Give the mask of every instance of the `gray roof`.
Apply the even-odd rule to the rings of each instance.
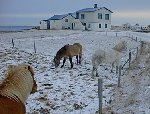
[[[75,13],[68,13],[70,14],[59,15],[55,15],[48,19],[49,20],[60,20],[68,16],[69,15],[70,15],[75,18],[73,14]]]
[[[65,14],[63,15],[55,15],[48,19],[49,20],[60,20],[67,16],[69,14]]]
[[[105,7],[100,7],[102,8],[87,8],[80,10],[76,11],[80,13],[83,12],[93,12],[101,9],[105,9],[111,12],[112,14],[113,12]]]

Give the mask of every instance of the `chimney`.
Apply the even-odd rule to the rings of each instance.
[[[94,4],[94,8],[97,8],[97,4]]]

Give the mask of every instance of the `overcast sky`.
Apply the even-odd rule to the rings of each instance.
[[[138,23],[141,25],[149,25],[150,23],[150,0],[0,0],[0,26],[5,25],[39,25],[40,20],[48,19],[49,18],[55,14],[62,14],[71,13],[84,8],[89,8],[94,6],[94,4],[98,4],[98,7],[105,7],[109,9],[114,12],[112,15],[112,25],[120,25],[128,22],[134,25],[134,24]]]

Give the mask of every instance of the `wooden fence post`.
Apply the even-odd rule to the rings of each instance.
[[[116,38],[117,36],[117,31],[116,33]]]
[[[130,69],[131,61],[131,52],[129,52],[129,67]]]
[[[14,49],[14,41],[12,37],[12,43]]]
[[[136,38],[136,43],[137,41],[137,36]]]
[[[99,78],[98,81],[98,91],[99,103],[99,114],[102,114],[102,95],[103,89],[102,88],[103,84],[102,83],[102,79]]]
[[[141,41],[141,49],[144,45],[144,41]]]
[[[139,51],[138,53],[139,50],[137,46],[136,51],[136,61],[138,57],[138,55]]]
[[[120,81],[121,75],[122,65],[119,66],[119,70],[118,81],[118,87],[120,87]]]
[[[35,42],[34,43],[34,51],[36,54],[36,49]]]
[[[133,34],[132,36],[132,40],[135,40],[133,38]]]

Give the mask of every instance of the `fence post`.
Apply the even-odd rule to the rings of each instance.
[[[141,47],[145,46],[144,45],[144,41],[141,41]]]
[[[102,88],[103,84],[102,83],[102,79],[100,77],[98,80],[98,91],[99,103],[99,114],[102,114],[102,95],[103,89]]]
[[[136,43],[137,41],[137,36],[136,38]]]
[[[12,37],[12,43],[14,49],[14,41]]]
[[[135,40],[133,38],[133,34],[132,36],[132,40]]]
[[[36,54],[36,49],[35,42],[34,43],[34,51]]]
[[[117,36],[117,31],[116,33],[116,38]]]
[[[119,66],[119,70],[118,83],[118,87],[120,87],[120,81],[121,75],[122,65]]]
[[[137,48],[136,53],[136,61],[138,57],[138,55],[139,51],[138,53],[139,50],[137,46],[136,50]]]
[[[129,52],[129,67],[130,69],[131,61],[131,52]]]

